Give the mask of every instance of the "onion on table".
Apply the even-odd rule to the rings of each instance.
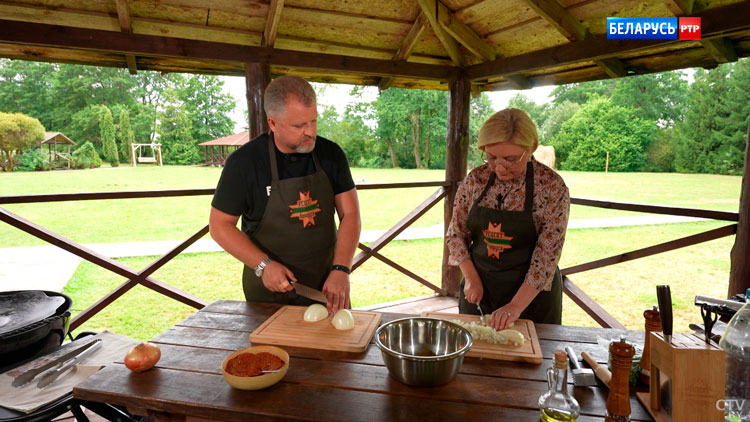
[[[140,372],[145,371],[151,368],[159,361],[161,354],[159,347],[152,343],[142,342],[130,349],[125,356],[124,361],[126,367],[135,372]]]

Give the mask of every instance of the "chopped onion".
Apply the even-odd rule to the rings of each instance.
[[[352,313],[347,309],[342,309],[337,311],[332,320],[332,323],[335,328],[339,330],[351,330],[354,326],[354,319]]]
[[[524,345],[525,340],[523,334],[517,330],[509,329],[498,331],[491,327],[478,324],[475,322],[468,323],[458,320],[451,320],[451,322],[458,324],[469,331],[474,339],[490,343],[518,346],[517,347]]]
[[[328,316],[328,312],[326,307],[320,304],[312,304],[305,310],[303,318],[305,322],[316,322],[324,319]]]

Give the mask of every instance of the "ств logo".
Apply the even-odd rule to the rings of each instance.
[[[629,40],[697,40],[701,39],[701,17],[663,18],[642,18],[620,17],[607,18],[607,38],[614,40],[624,39]]]

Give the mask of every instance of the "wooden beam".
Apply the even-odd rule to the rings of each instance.
[[[450,89],[446,146],[446,182],[450,183],[444,204],[444,233],[446,233],[453,215],[453,206],[459,182],[465,178],[467,171],[467,161],[469,142],[469,124],[471,84],[468,80],[462,78],[450,83]],[[459,268],[448,264],[449,250],[444,243],[442,266],[442,287],[452,296],[457,297],[459,292],[460,273]]]
[[[511,75],[508,75],[504,77],[513,85],[515,89],[519,90],[523,90],[527,89],[531,87],[531,82],[527,78],[520,74],[515,74]]]
[[[122,33],[132,33],[132,26],[130,20],[129,13],[127,7],[127,0],[116,0],[116,7],[120,26]],[[137,66],[135,56],[131,54],[126,54],[125,56],[128,69],[131,75],[137,75]]]
[[[620,59],[616,58],[606,58],[602,59],[597,59],[593,62],[601,68],[612,78],[624,77],[627,76],[627,71],[623,63]]]
[[[581,25],[579,21],[573,17],[555,0],[526,0],[526,3],[538,14],[549,23],[555,27],[558,31],[570,41],[576,41],[585,39],[590,37],[590,33],[588,29]]]
[[[264,47],[274,47],[282,10],[284,6],[284,0],[271,0],[268,10],[268,14],[265,28],[261,44]]]
[[[428,24],[428,20],[423,12],[420,12],[417,18],[399,47],[392,60],[406,60],[411,54],[416,44],[424,32]],[[378,85],[380,91],[384,90],[390,87],[393,81],[393,78],[381,78]]]
[[[422,11],[427,18],[435,34],[452,60],[456,65],[461,67],[465,65],[465,60],[455,40],[443,28],[439,22],[436,14],[437,8],[437,0],[417,0]]]
[[[744,162],[744,168],[741,187],[740,197],[738,226],[734,244],[731,251],[730,258],[731,260],[728,293],[728,297],[737,294],[744,294],[750,286],[750,254],[750,123],[748,129],[748,134],[746,140],[746,148]]]
[[[508,57],[488,62],[466,67],[465,74],[470,80],[478,80],[522,73],[601,59],[611,58],[640,51],[684,43],[678,40],[607,40],[605,36],[592,36],[591,38],[516,56]],[[702,38],[708,39],[725,37],[727,33],[746,31],[750,29],[750,22],[747,18],[750,14],[750,0],[742,2],[707,10],[695,16],[701,17],[702,28]]]
[[[612,328],[625,330],[627,328],[619,322],[593,299],[586,294],[582,289],[576,285],[567,277],[563,275],[563,290],[569,297],[601,326],[605,328]]]
[[[437,18],[438,22],[443,29],[450,34],[453,38],[478,57],[487,60],[494,60],[497,56],[495,50],[488,44],[468,26],[461,21],[439,0],[435,0],[437,7]]]
[[[358,247],[367,253],[371,253],[373,257],[388,265],[427,287],[431,289],[442,296],[448,296],[448,293],[444,290],[436,286],[425,279],[393,261],[377,252],[373,252],[370,248],[359,242]]]
[[[346,56],[285,50],[278,49],[148,35],[119,33],[108,31],[4,20],[0,20],[0,42],[108,51],[123,54],[129,53],[139,56],[160,56],[228,61],[233,62],[260,62],[272,65],[324,70],[342,71],[351,74],[413,78],[444,81],[455,79],[459,70],[451,67],[409,62],[410,63]]]
[[[249,132],[250,139],[253,139],[263,133],[268,131],[267,119],[263,105],[263,96],[266,88],[270,82],[270,66],[263,63],[246,63],[246,94],[248,106],[249,120],[250,125]]]
[[[738,55],[731,40],[728,38],[721,38],[717,39],[700,40],[702,45],[712,56],[718,63],[723,63],[734,62],[738,60]]]
[[[587,39],[591,37],[589,30],[570,14],[555,0],[525,0],[539,15],[552,25],[564,36],[571,41],[579,41]],[[612,78],[627,76],[627,72],[623,63],[619,58],[610,58],[594,60],[594,63],[605,71]]]

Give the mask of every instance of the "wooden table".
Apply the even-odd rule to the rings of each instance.
[[[133,414],[154,416],[156,420],[198,421],[215,420],[239,421],[302,420],[363,421],[425,421],[464,420],[474,422],[494,420],[525,421],[539,420],[538,397],[548,390],[544,371],[551,366],[554,350],[570,345],[578,353],[585,351],[601,362],[606,362],[606,352],[595,343],[597,336],[615,338],[624,333],[632,342],[643,342],[643,332],[537,324],[537,329],[544,358],[542,365],[473,358],[466,358],[459,374],[447,385],[430,388],[417,388],[404,385],[389,376],[378,348],[372,342],[364,353],[335,352],[301,348],[285,347],[291,357],[290,370],[280,383],[262,391],[242,391],[231,388],[221,377],[221,362],[231,351],[250,346],[249,334],[278,309],[279,305],[219,300],[190,316],[154,339],[161,346],[162,356],[155,369],[140,373],[132,373],[121,362],[108,366],[74,389],[75,398],[126,406]],[[605,414],[607,391],[604,387],[570,387],[581,406],[581,421],[602,421]],[[653,420],[636,400],[631,399],[632,421]],[[399,314],[383,314],[383,323],[404,316]]]

